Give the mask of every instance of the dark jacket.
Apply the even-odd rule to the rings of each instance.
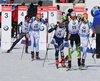
[[[16,8],[13,12],[13,16],[12,14],[13,20],[14,22],[18,22],[18,9]]]
[[[35,17],[37,13],[37,6],[32,4],[31,4],[27,12],[27,16],[28,14],[30,19],[31,18],[34,16]]]

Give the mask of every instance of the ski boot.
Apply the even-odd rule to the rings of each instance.
[[[62,61],[61,62],[62,67],[66,67],[65,63],[64,62],[64,57],[61,57]]]
[[[85,59],[82,59],[82,66],[85,67]]]
[[[81,59],[78,59],[78,64],[79,68],[82,68]]]
[[[57,58],[56,60],[56,66],[58,70],[58,68],[59,60]]]
[[[25,53],[28,53],[28,50],[25,50]]]
[[[67,70],[68,72],[71,68],[71,61],[68,61],[68,66]]]
[[[26,36],[26,42],[25,53],[28,53],[28,47],[29,43],[28,42],[28,38]]]
[[[69,60],[68,59],[68,55],[67,55],[64,60],[65,61]]]
[[[13,49],[9,49],[8,51],[7,49],[7,53],[8,53]]]
[[[28,53],[28,47],[26,45],[25,53]]]
[[[34,59],[34,51],[31,51],[31,56],[33,62]]]
[[[39,60],[40,60],[39,53],[40,52],[36,52],[36,59]]]

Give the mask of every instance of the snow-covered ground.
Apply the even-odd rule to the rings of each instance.
[[[43,68],[43,63],[45,55],[45,51],[40,51],[40,57],[42,60],[40,61],[37,60],[31,61],[30,46],[29,49],[29,54],[24,53],[23,56],[23,58],[21,59],[23,44],[17,44],[13,50],[9,53],[6,53],[6,50],[1,50],[1,46],[0,49],[0,81],[99,81],[100,79],[100,59],[96,59],[97,66],[95,66],[94,59],[93,61],[92,55],[91,53],[87,53],[86,64],[87,67],[88,65],[88,68],[80,70],[78,70],[66,71],[66,68],[62,68],[56,69],[55,64],[55,56],[54,52],[55,52],[54,48],[52,44],[51,43],[50,48],[48,52],[48,61],[47,59],[44,65],[44,67]],[[72,69],[78,68],[77,61],[77,55],[76,50],[73,54],[72,59]],[[68,53],[68,50],[66,46],[64,50],[65,51],[65,55],[69,54]],[[66,61],[66,66],[68,65]],[[60,63],[59,66],[61,66]],[[59,56],[60,58],[60,55]]]

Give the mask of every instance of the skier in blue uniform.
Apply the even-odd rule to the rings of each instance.
[[[62,67],[66,67],[65,63],[64,62],[64,35],[66,30],[67,32],[67,25],[66,25],[62,23],[61,24],[55,25],[53,24],[51,29],[48,30],[49,34],[50,33],[55,30],[54,37],[53,38],[55,50],[55,55],[56,65],[58,69],[59,60],[59,56],[58,58],[59,54],[59,50],[60,50],[61,56],[61,63]]]
[[[37,13],[36,16],[37,17],[32,17],[30,21],[30,25],[29,32],[31,43],[31,57],[33,61],[34,57],[34,41],[36,44],[36,59],[39,60],[40,59],[39,54],[39,30],[41,29],[41,25],[42,23],[48,26],[49,26],[48,23],[48,19],[45,20],[41,18],[41,13]],[[42,27],[42,29],[43,29],[43,28]]]

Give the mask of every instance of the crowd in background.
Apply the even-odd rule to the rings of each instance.
[[[72,3],[76,2],[76,0],[56,0],[57,3]],[[85,3],[85,0],[78,0],[77,3]]]

